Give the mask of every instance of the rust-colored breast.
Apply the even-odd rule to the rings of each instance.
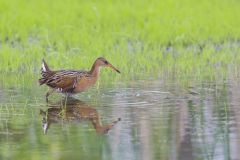
[[[97,77],[88,77],[82,76],[84,77],[80,77],[82,78],[77,82],[75,87],[73,91],[75,93],[83,92],[83,91],[87,90],[87,89],[95,84],[97,80]]]

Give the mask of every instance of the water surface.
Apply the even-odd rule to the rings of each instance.
[[[94,88],[67,100],[56,94],[50,97],[50,102],[46,104],[44,96],[46,89],[38,87],[30,89],[16,88],[0,88],[0,139],[1,143],[0,152],[0,159],[32,159],[36,160],[49,159],[92,159],[137,160],[141,159],[146,160],[187,159],[239,159],[240,141],[240,113],[239,109],[240,101],[239,97],[240,93],[240,86],[235,82],[231,80],[227,80],[223,82],[199,82],[186,85],[181,85],[175,81],[151,80],[140,80],[135,82],[122,83],[118,82],[114,84],[100,84],[100,89]]]

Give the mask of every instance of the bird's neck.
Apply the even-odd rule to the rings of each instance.
[[[96,64],[96,61],[92,66],[91,70],[88,72],[94,77],[98,77],[100,72],[100,66]]]

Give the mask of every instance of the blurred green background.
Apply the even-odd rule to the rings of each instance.
[[[0,48],[0,74],[8,76],[12,73],[13,77],[39,73],[42,58],[45,58],[51,67],[56,69],[60,68],[71,69],[89,69],[96,58],[100,56],[105,57],[122,71],[121,79],[129,79],[170,76],[178,76],[200,78],[215,78],[215,73],[229,74],[229,70],[233,73],[237,72],[240,62],[239,46],[240,30],[240,20],[237,15],[240,15],[240,2],[236,0],[203,0],[199,1],[185,0],[178,1],[174,0],[167,0],[163,1],[155,0],[150,1],[144,0],[140,0],[136,1],[132,0],[116,1],[105,0],[101,1],[87,1],[71,0],[67,1],[53,0],[52,1],[44,0],[39,1],[33,0],[12,1],[0,0],[0,33],[1,37]],[[110,72],[106,71],[102,77],[109,77]]]

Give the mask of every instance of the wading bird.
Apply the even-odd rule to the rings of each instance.
[[[54,71],[49,68],[47,64],[43,59],[42,64],[41,73],[42,77],[39,80],[40,85],[46,84],[46,85],[50,87],[50,89],[46,94],[46,101],[48,101],[48,96],[55,91],[67,94],[73,94],[82,92],[86,90],[95,84],[99,76],[101,66],[102,67],[108,67],[119,73],[121,72],[117,69],[104,58],[103,57],[99,57],[94,62],[90,71],[74,70],[60,70]]]

